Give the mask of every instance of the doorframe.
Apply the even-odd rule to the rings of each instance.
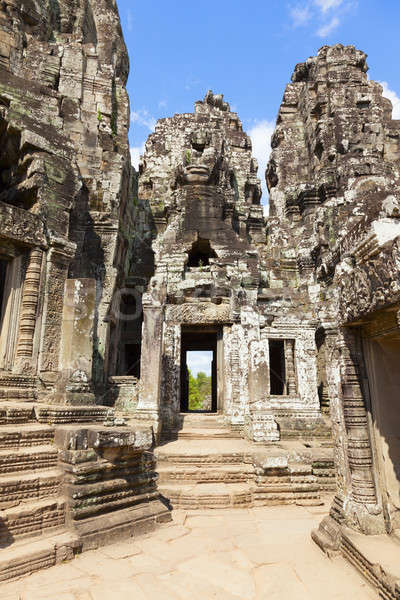
[[[205,326],[194,325],[190,326],[181,326],[181,355],[180,378],[181,382],[179,404],[181,413],[199,413],[208,414],[217,413],[220,408],[219,403],[220,397],[218,381],[220,378],[218,372],[221,362],[219,358],[220,352],[222,345],[220,341],[222,336],[222,328],[217,326]],[[212,378],[212,406],[211,410],[189,410],[188,403],[188,373],[186,356],[188,351],[201,351],[201,350],[213,352],[212,366],[211,370]],[[198,339],[189,340],[184,338],[191,336]],[[204,335],[204,341],[200,338]]]

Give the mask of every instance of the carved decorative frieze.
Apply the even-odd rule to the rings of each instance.
[[[366,316],[372,312],[399,301],[400,297],[400,280],[398,275],[400,268],[400,242],[397,238],[389,248],[385,248],[380,253],[376,254],[363,264],[352,265],[349,258],[348,266],[343,267],[337,278],[339,289],[339,301],[340,315],[343,322],[350,322]]]
[[[204,303],[175,305],[166,306],[166,319],[171,322],[189,324],[204,324],[229,323],[233,321],[230,306],[226,304],[217,305],[212,303],[208,303]]]
[[[39,246],[43,248],[47,247],[47,243],[44,231],[44,224],[42,219],[36,215],[29,212],[23,209],[0,201],[0,218],[1,226],[0,237],[31,246]]]

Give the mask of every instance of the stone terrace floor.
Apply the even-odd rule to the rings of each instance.
[[[329,560],[311,540],[310,533],[327,511],[327,507],[278,506],[261,508],[190,511],[173,511],[174,522],[163,526],[152,534],[111,545],[98,550],[85,553],[68,563],[53,567],[17,581],[0,585],[0,600],[115,600],[264,600],[365,600],[378,598],[352,567],[341,558]]]

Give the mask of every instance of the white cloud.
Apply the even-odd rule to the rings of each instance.
[[[127,17],[127,27],[129,32],[132,32],[133,30],[133,23],[134,19],[133,18],[133,14],[131,10],[128,10]]]
[[[131,119],[132,123],[137,123],[145,127],[150,131],[154,131],[157,120],[151,115],[147,109],[139,109],[141,110],[131,112]]]
[[[339,26],[340,22],[338,18],[337,17],[333,17],[329,22],[319,28],[316,33],[319,37],[324,38],[328,36],[331,33]]]
[[[207,376],[211,376],[211,364],[213,355],[213,351],[187,351],[187,365],[193,375],[196,377],[198,372],[204,372]]]
[[[325,13],[334,8],[336,8],[343,4],[343,0],[314,0],[314,4],[318,7],[319,7],[322,12]]]
[[[140,156],[144,153],[145,147],[145,146],[144,142],[141,146],[133,147],[130,148],[131,159],[131,163],[134,167],[137,171],[139,167],[139,162]]]
[[[159,108],[163,108],[167,107],[167,101],[164,99],[163,99],[158,102],[158,106]]]
[[[268,193],[265,178],[265,172],[267,164],[271,151],[271,137],[275,129],[275,124],[273,121],[263,120],[256,123],[248,132],[248,134],[251,138],[253,151],[252,152],[253,156],[257,159],[259,167],[258,174],[261,180],[263,195],[263,205],[268,201]]]
[[[193,76],[190,76],[186,78],[185,85],[185,90],[188,91],[192,90],[194,88],[198,87],[201,82],[199,79]]]
[[[311,19],[312,15],[310,8],[310,6],[306,5],[302,6],[298,5],[289,9],[290,15],[292,19],[293,25],[295,27],[301,26],[306,24]]]
[[[295,27],[310,25],[317,28],[315,34],[323,39],[331,33],[339,26],[344,15],[358,6],[358,0],[303,0],[289,6],[289,14],[292,22],[292,26]]]
[[[392,103],[393,107],[392,118],[395,119],[400,119],[400,99],[396,92],[391,89],[386,81],[381,81],[377,82],[383,87],[383,96],[389,99]]]

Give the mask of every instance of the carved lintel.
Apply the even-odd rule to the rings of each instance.
[[[1,229],[0,236],[5,239],[12,240],[15,242],[24,244],[30,246],[39,246],[43,248],[47,246],[42,219],[36,215],[29,212],[19,207],[13,206],[0,201],[0,215]]]

